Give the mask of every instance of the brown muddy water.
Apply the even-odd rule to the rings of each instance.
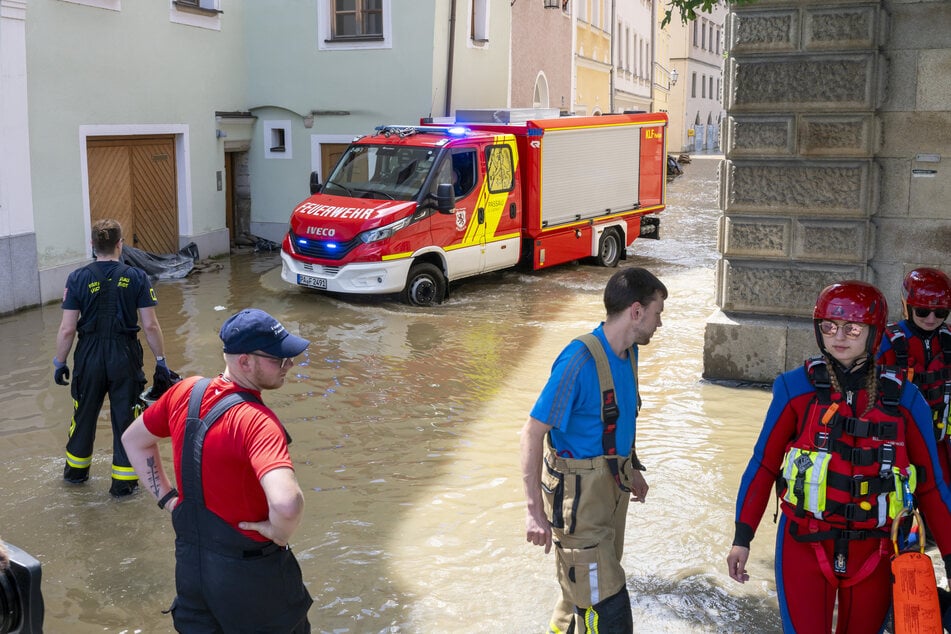
[[[184,375],[217,373],[222,367],[218,326],[233,312],[252,305],[276,315],[291,330],[313,341],[281,390],[264,394],[295,440],[290,449],[306,499],[305,520],[292,541],[314,602],[309,616],[315,632],[352,633],[489,631],[525,633],[543,632],[557,592],[552,555],[526,543],[517,435],[560,347],[604,318],[600,295],[612,270],[579,263],[537,273],[507,271],[456,284],[448,301],[432,309],[411,308],[386,299],[332,297],[291,288],[280,280],[278,255],[245,252],[183,279],[155,284],[170,366]],[[736,489],[770,399],[767,390],[727,388],[701,381],[704,324],[714,309],[718,159],[697,157],[669,187],[669,208],[662,214],[661,241],[637,241],[621,266],[645,266],[669,286],[663,327],[641,354],[642,408],[637,445],[651,488],[647,503],[630,507],[625,562],[638,632],[770,632],[779,630],[772,570],[773,525],[765,520],[754,543],[749,584],[738,586],[725,575]],[[79,488],[63,485],[61,476],[70,405],[68,390],[53,384],[51,362],[61,310],[53,304],[0,319],[0,535],[42,561],[46,633],[172,632],[171,619],[162,613],[174,596],[173,532],[168,518],[143,491],[119,502],[108,495],[111,429],[101,416],[91,480]]]

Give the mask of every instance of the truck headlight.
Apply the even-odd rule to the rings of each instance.
[[[365,243],[373,242],[389,238],[397,232],[411,223],[412,215],[385,226],[363,232],[359,237]]]

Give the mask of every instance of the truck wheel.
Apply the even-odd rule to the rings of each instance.
[[[408,275],[406,285],[402,293],[401,299],[405,303],[417,306],[430,306],[442,302],[445,296],[446,286],[446,281],[440,269],[431,263],[420,263],[412,266]]]
[[[602,266],[612,268],[617,266],[620,259],[621,249],[621,242],[618,233],[613,230],[605,230],[600,238],[597,259],[597,263]]]

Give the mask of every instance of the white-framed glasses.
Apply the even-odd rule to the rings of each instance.
[[[821,320],[818,326],[821,333],[826,336],[835,336],[841,327],[844,335],[848,338],[855,339],[861,336],[868,324],[856,322],[847,322],[839,324],[829,320]]]

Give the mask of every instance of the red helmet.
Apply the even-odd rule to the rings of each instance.
[[[830,320],[863,323],[871,326],[867,342],[867,352],[873,356],[877,351],[887,322],[887,303],[882,293],[873,285],[857,280],[849,280],[829,285],[820,292],[814,310],[814,324],[819,349],[825,352],[823,341],[818,325],[821,320]]]
[[[940,270],[932,268],[918,268],[905,275],[902,286],[902,300],[908,306],[936,309],[951,309],[951,278]]]

